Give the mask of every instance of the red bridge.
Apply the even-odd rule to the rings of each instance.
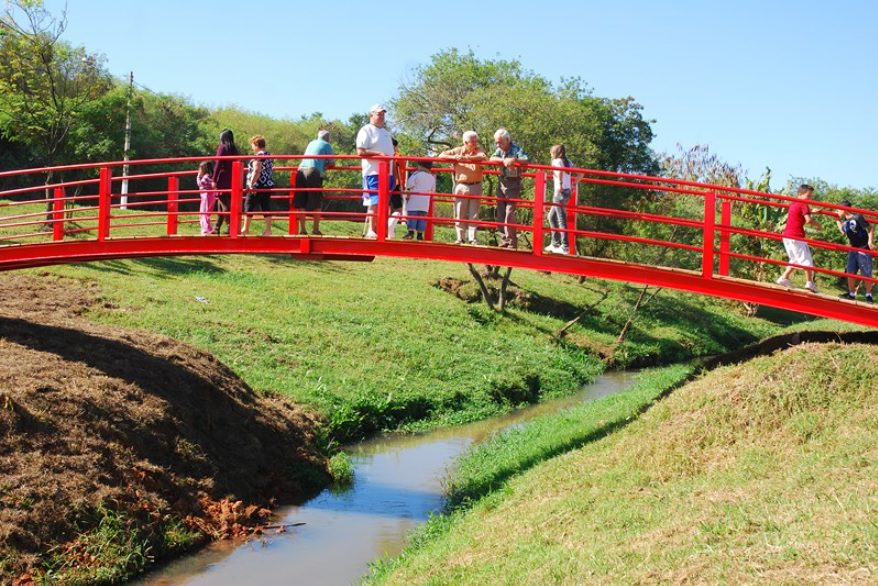
[[[482,240],[479,246],[453,244],[452,195],[432,192],[424,242],[388,237],[391,164],[412,167],[417,158],[385,158],[380,161],[379,203],[372,219],[378,238],[365,239],[359,226],[369,215],[363,212],[359,157],[336,156],[339,161],[353,166],[331,169],[325,188],[325,206],[321,216],[325,236],[296,234],[297,214],[290,206],[294,188],[278,186],[270,190],[274,223],[285,227],[271,236],[241,235],[244,157],[234,158],[227,236],[200,236],[195,169],[201,157],[76,165],[0,173],[0,254],[0,270],[133,257],[218,254],[282,254],[309,260],[371,260],[377,256],[415,258],[524,268],[645,284],[789,310],[878,327],[878,308],[872,304],[838,299],[830,283],[848,275],[825,265],[843,267],[848,250],[833,222],[839,208],[859,212],[875,223],[878,214],[816,201],[808,201],[824,224],[823,239],[809,239],[817,261],[818,283],[829,295],[774,285],[774,280],[788,263],[777,259],[782,249],[777,227],[767,228],[765,218],[780,218],[793,198],[753,191],[665,178],[574,168],[573,196],[565,209],[572,255],[547,254],[543,248],[554,231],[544,224],[552,198],[546,196],[553,168],[539,165],[522,166],[526,194],[516,202],[521,246],[517,251],[491,245],[493,232],[504,229],[503,223],[481,219],[478,223]],[[274,156],[276,178],[283,182],[302,156]],[[498,200],[487,194],[482,198],[483,218]],[[486,187],[495,183],[496,168],[486,163]],[[433,168],[437,175],[450,171],[446,168]]]

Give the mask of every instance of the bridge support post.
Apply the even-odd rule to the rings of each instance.
[[[388,229],[388,212],[390,200],[390,163],[386,160],[380,160],[379,166],[378,205],[373,221],[373,228],[377,235],[377,241],[383,242],[387,239]]]
[[[109,167],[101,167],[99,173],[99,187],[98,200],[99,204],[98,217],[98,241],[103,241],[109,236],[110,230],[111,208],[111,196],[112,172]]]
[[[229,230],[229,237],[233,239],[239,238],[241,211],[243,200],[243,166],[241,160],[236,160],[232,162],[231,181],[231,196],[230,207]]]
[[[170,176],[168,179],[167,204],[167,225],[166,232],[168,236],[176,235],[178,231],[178,218],[179,180],[177,176]]]
[[[719,261],[718,274],[722,276],[728,276],[730,272],[730,241],[731,235],[727,228],[731,228],[732,220],[732,202],[723,198],[721,202],[721,228],[719,239]]]
[[[534,193],[533,222],[533,255],[538,256],[543,256],[544,224],[545,203],[546,171],[539,171],[535,174]]]
[[[704,203],[703,239],[702,278],[713,279],[714,259],[714,247],[715,233],[716,211],[716,194],[713,190],[705,194]]]
[[[64,237],[64,205],[65,189],[62,187],[57,187],[54,189],[53,204],[53,241],[61,241]]]

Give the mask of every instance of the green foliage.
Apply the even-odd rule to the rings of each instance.
[[[534,72],[524,70],[518,60],[478,60],[472,52],[464,53],[451,49],[435,54],[428,65],[415,68],[411,82],[402,86],[391,113],[400,130],[421,141],[425,151],[459,144],[462,132],[472,129],[479,134],[487,151],[491,153],[493,132],[500,127],[506,127],[534,161],[548,163],[551,144],[565,143],[569,157],[578,165],[622,171],[653,172],[656,168],[649,146],[653,134],[649,122],[642,118],[640,105],[630,98],[610,99],[594,97],[583,81],[577,78],[563,80],[556,86]]]
[[[90,585],[95,584],[116,584],[140,573],[153,561],[153,556],[180,553],[203,541],[203,535],[186,527],[182,520],[172,515],[164,515],[160,522],[141,523],[103,504],[82,519],[82,531],[71,543],[56,547],[46,565],[45,573],[37,578],[39,583],[48,584]]]
[[[340,451],[329,459],[329,469],[330,475],[334,483],[339,486],[346,486],[352,484],[354,477],[354,466],[351,458],[346,452]]]
[[[39,163],[50,165],[65,161],[65,147],[85,105],[107,91],[111,83],[100,59],[87,53],[83,47],[74,47],[59,39],[66,26],[66,20],[53,18],[40,1],[26,0],[7,1],[5,13],[0,18],[0,27],[5,33],[0,38],[0,134],[12,141],[25,145]]]

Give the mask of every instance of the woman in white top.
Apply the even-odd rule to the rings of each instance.
[[[550,148],[551,166],[557,168],[553,170],[554,187],[552,203],[548,218],[551,229],[551,243],[543,250],[549,253],[570,254],[567,231],[566,207],[571,195],[571,174],[562,170],[573,166],[572,162],[566,157],[566,150],[563,144],[556,144]]]

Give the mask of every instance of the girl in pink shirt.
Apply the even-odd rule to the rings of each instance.
[[[210,161],[202,161],[199,166],[197,178],[197,186],[201,190],[200,195],[201,200],[200,207],[200,218],[201,234],[205,235],[214,233],[210,221],[210,212],[212,211],[216,201],[216,184],[212,178],[213,166]]]

